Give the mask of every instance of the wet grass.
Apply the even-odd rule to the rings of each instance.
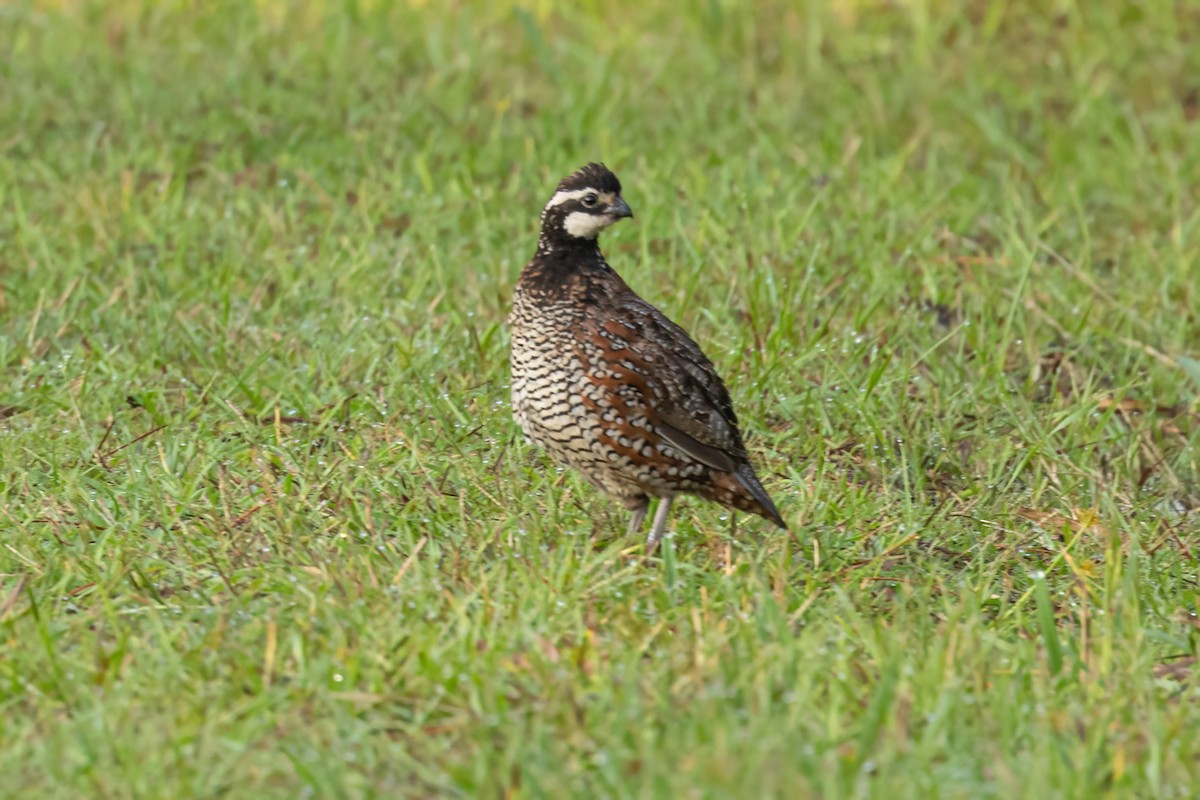
[[[1200,466],[1200,243],[1200,16],[1186,4],[844,2],[828,4],[450,4],[16,4],[0,18],[0,269],[0,785],[24,797],[392,796],[1189,797],[1200,778],[1195,672]],[[637,217],[604,239],[610,260],[634,287],[691,330],[727,377],[757,464],[792,533],[691,500],[679,504],[660,560],[645,567],[620,511],[519,441],[507,407],[507,301],[513,281],[535,245],[537,213],[559,176],[594,158],[617,170]]]

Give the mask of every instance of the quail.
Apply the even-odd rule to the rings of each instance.
[[[651,552],[663,534],[673,499],[679,494],[693,494],[732,509],[758,514],[786,530],[785,524],[750,463],[727,388],[697,343],[659,310],[636,294],[606,261],[597,242],[602,229],[633,215],[616,176],[602,164],[590,163],[563,179],[542,211],[540,236],[535,254],[523,270],[514,290],[510,317],[512,414],[530,441],[542,447],[555,462],[573,467],[598,489],[632,512],[629,535],[641,531],[651,498],[660,498],[646,543]]]

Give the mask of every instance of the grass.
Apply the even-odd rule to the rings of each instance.
[[[0,433],[0,784],[11,797],[671,796],[960,798],[1191,797],[1200,783],[1200,708],[1196,686],[1200,398],[1200,14],[1186,3],[867,2],[413,3],[14,3],[0,17]],[[520,441],[507,409],[507,299],[535,243],[537,213],[559,176],[594,158],[615,168],[638,218],[604,238],[610,260],[635,288],[692,331],[728,379],[754,458],[792,533],[691,500],[678,505],[660,561],[642,566],[621,511]]]

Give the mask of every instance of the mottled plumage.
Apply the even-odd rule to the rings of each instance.
[[[521,274],[513,295],[511,367],[513,415],[531,441],[543,447],[554,461],[574,467],[594,485],[635,513],[629,530],[640,529],[651,497],[662,498],[648,539],[651,549],[662,535],[671,501],[676,494],[694,494],[731,508],[761,515],[784,529],[785,524],[751,467],[728,391],[709,359],[687,333],[641,297],[606,263],[596,240],[601,229],[631,214],[616,176],[602,165],[590,163],[562,181],[542,213],[542,228],[537,252]]]

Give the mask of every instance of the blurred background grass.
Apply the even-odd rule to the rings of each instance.
[[[357,796],[409,794],[999,797],[1192,796],[1200,718],[1195,710],[1197,449],[1200,10],[1188,3],[931,2],[902,3],[11,3],[0,17],[0,379],[0,783],[23,796]],[[638,218],[604,239],[612,263],[637,290],[694,333],[729,380],[756,459],[793,530],[784,537],[744,518],[734,536],[721,510],[685,502],[657,569],[637,566],[620,511],[522,445],[508,416],[505,314],[512,282],[535,245],[537,212],[561,175],[594,158],[616,169]]]

